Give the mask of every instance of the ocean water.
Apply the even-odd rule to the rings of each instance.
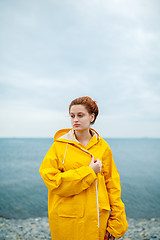
[[[40,217],[47,216],[47,189],[42,180],[39,173],[39,168],[44,157],[53,142],[53,139],[39,139],[1,138],[0,141],[0,216],[7,218],[19,218]],[[112,150],[114,159],[118,170],[120,174],[122,190],[122,199],[125,204],[127,216],[134,218],[153,218],[160,217],[160,139],[149,139],[106,139]]]

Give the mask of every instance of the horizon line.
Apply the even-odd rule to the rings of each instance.
[[[14,136],[10,137],[1,137],[0,135],[0,139],[53,139],[54,137],[55,136],[51,137],[31,137],[33,136],[27,137],[18,137]],[[110,136],[106,137],[103,136],[102,138],[113,139],[160,139],[160,137],[137,137],[139,136],[135,137],[108,137]]]

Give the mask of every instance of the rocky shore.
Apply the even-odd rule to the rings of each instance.
[[[0,218],[0,240],[8,240],[6,239],[13,240],[42,240],[40,239],[47,240],[51,240],[50,235],[48,220],[48,218],[43,217],[45,218],[31,218],[23,220],[19,219],[8,219]],[[160,240],[160,218],[144,219],[134,219],[128,218],[128,223],[129,225],[128,229],[126,233],[121,239],[126,240],[138,240],[136,239],[151,240],[156,239]]]

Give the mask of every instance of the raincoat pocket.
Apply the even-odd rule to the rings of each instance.
[[[110,204],[108,194],[105,183],[104,177],[101,175],[99,175],[98,182],[98,190],[99,206],[99,210],[101,211],[102,209],[110,211]]]
[[[84,205],[80,204],[76,204],[72,205],[68,203],[63,202],[59,207],[58,211],[58,215],[59,217],[70,218],[82,218],[84,215]]]

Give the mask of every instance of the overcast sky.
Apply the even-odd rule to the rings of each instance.
[[[48,0],[0,0],[0,29],[1,33],[0,42],[0,106],[1,110],[0,125],[0,137],[52,137],[58,129],[71,127],[68,112],[68,106],[74,98],[88,95],[98,102],[100,113],[94,127],[103,137],[160,137],[160,8],[160,0]]]

